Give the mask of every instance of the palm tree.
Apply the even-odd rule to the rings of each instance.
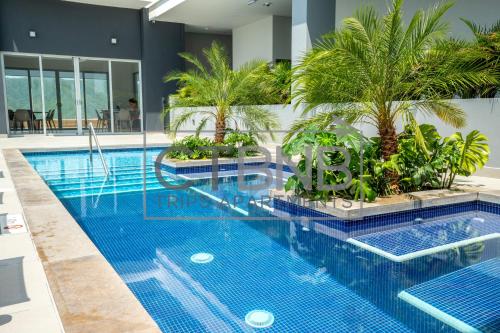
[[[489,27],[479,25],[471,21],[462,18],[461,20],[469,27],[475,38],[476,42],[473,46],[479,48],[488,54],[488,58],[484,60],[487,66],[496,73],[497,77],[500,77],[500,20],[499,20]],[[500,87],[498,84],[480,88],[481,97],[495,97],[496,94]],[[461,94],[465,97],[473,97],[477,96],[478,91],[470,90],[472,91],[465,91]]]
[[[166,114],[177,108],[186,108],[171,122],[171,129],[175,135],[181,126],[197,115],[203,116],[196,128],[197,136],[212,121],[215,125],[214,143],[223,143],[227,128],[232,124],[243,127],[262,139],[261,133],[265,131],[272,135],[272,130],[279,126],[274,114],[258,105],[265,104],[273,93],[273,88],[267,79],[269,71],[267,63],[260,61],[254,61],[241,66],[239,70],[232,70],[229,60],[222,46],[218,42],[213,42],[210,48],[203,50],[207,65],[205,65],[193,55],[188,53],[178,54],[189,63],[193,65],[194,69],[183,72],[175,72],[168,74],[165,78],[165,82],[177,81],[179,86],[178,93],[170,97],[170,105],[166,110]]]
[[[327,108],[308,119],[295,122],[285,140],[289,140],[295,133],[313,124],[322,128],[329,128],[336,118],[353,122],[368,122],[376,127],[381,141],[381,158],[387,160],[398,151],[396,124],[399,120],[414,126],[418,143],[425,144],[415,120],[415,112],[422,112],[427,115],[435,115],[443,121],[456,127],[465,126],[465,115],[459,106],[442,98],[467,87],[475,87],[494,82],[494,76],[476,59],[484,57],[484,53],[472,51],[464,47],[466,42],[446,39],[448,25],[441,20],[452,4],[446,3],[434,6],[426,11],[420,10],[415,13],[407,27],[402,20],[403,0],[394,0],[386,15],[382,19],[372,7],[362,7],[351,17],[344,19],[340,29],[325,36],[302,61],[296,69],[294,97],[299,104],[306,104],[304,115],[322,106]]]

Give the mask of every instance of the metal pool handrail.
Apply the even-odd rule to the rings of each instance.
[[[91,163],[93,163],[93,154],[92,139],[93,137],[95,142],[105,173],[106,177],[110,176],[109,175],[109,170],[106,162],[103,156],[101,148],[96,134],[92,123],[90,121],[89,126],[89,150]]]

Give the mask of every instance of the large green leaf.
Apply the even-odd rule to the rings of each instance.
[[[467,176],[473,174],[487,163],[490,151],[488,144],[487,145],[488,138],[477,130],[474,130],[466,136],[465,141],[461,133],[457,132],[450,137],[450,144],[456,145],[460,151],[460,159],[458,167],[459,174]]]

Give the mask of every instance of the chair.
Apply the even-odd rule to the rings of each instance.
[[[46,118],[46,125],[50,130],[54,130],[56,128],[55,123],[53,118],[54,118],[55,113],[55,109],[50,109],[52,110],[49,110],[47,115]]]
[[[116,115],[116,120],[115,118],[116,124],[118,129],[121,130],[124,123],[125,123],[129,130],[130,131],[132,131],[132,123],[130,113],[130,111],[125,109],[121,109]]]
[[[104,109],[103,111],[103,115],[102,117],[98,110],[95,110],[97,116],[98,122],[97,120],[96,130],[99,130],[104,131],[105,126],[104,113]]]
[[[15,111],[14,116],[14,126],[17,130],[17,124],[19,124],[21,128],[22,132],[24,128],[24,124],[26,121],[28,128],[28,130],[32,128],[32,118],[31,118],[29,110],[23,109],[19,109]]]
[[[110,120],[111,118],[110,111],[108,110],[102,110],[102,118],[101,116],[102,122],[102,130],[103,132],[106,128],[109,132],[111,130],[110,126],[111,124]],[[99,118],[99,115],[98,116]]]
[[[14,111],[12,109],[8,109],[9,125],[10,129],[16,130],[17,128],[14,127]]]

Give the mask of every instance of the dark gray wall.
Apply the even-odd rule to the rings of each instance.
[[[207,63],[203,54],[202,50],[210,47],[213,41],[217,41],[223,46],[231,61],[230,65],[232,66],[232,35],[215,34],[209,33],[205,33],[185,32],[185,48],[186,52],[192,53],[202,60],[202,63],[206,65]],[[190,64],[186,64],[187,68],[191,66]]]
[[[163,77],[166,73],[175,69],[180,70],[184,69],[184,65],[177,53],[184,51],[184,28],[182,24],[159,22],[149,22],[147,10],[137,10],[81,4],[56,0],[0,0],[0,51],[33,53],[142,60],[143,101],[146,130],[154,131],[163,130],[162,101],[168,94],[175,91],[175,84],[163,84]],[[0,133],[7,133],[5,103],[0,104]],[[35,30],[38,38],[29,38],[29,30]],[[118,37],[118,44],[113,46],[110,42],[111,37]],[[0,102],[3,98],[3,89],[1,92]]]
[[[335,28],[335,22],[336,0],[292,0],[292,25],[307,24],[307,27],[311,42],[314,43],[323,35],[331,31]]]
[[[180,24],[163,22],[149,22],[147,11],[145,8],[142,12],[142,66],[143,88],[143,104],[145,112],[145,131],[162,131],[167,122],[160,116],[163,109],[163,102],[168,95],[176,90],[175,82],[167,84],[163,83],[163,77],[170,71],[184,69],[184,63],[178,55],[178,53],[184,51],[184,25]]]
[[[307,19],[310,36],[313,43],[315,43],[323,35],[334,30],[335,26],[335,18],[336,0],[308,0],[307,11]]]
[[[8,125],[7,116],[5,112],[4,90],[3,85],[3,80],[1,79],[3,76],[3,68],[0,68],[0,135],[4,135],[8,133],[8,129],[7,127]]]
[[[136,10],[111,7],[88,5],[57,0],[0,0],[0,50],[19,52],[87,56],[114,58],[141,59],[140,40],[140,12]],[[112,45],[109,40],[112,36],[117,37],[119,41],[117,45]],[[34,30],[38,33],[36,38],[29,38],[29,30]]]

